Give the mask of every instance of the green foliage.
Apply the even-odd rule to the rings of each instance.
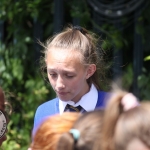
[[[40,65],[37,63],[34,38],[34,33],[35,25],[38,21],[43,27],[43,31],[42,35],[43,41],[53,34],[53,23],[54,5],[53,1],[45,0],[14,0],[0,0],[0,23],[4,22],[5,28],[5,33],[4,31],[5,38],[0,43],[0,84],[6,93],[13,108],[13,112],[10,118],[10,122],[8,128],[8,140],[3,144],[3,148],[7,150],[26,150],[31,142],[31,134],[33,123],[33,119],[35,111],[38,106],[45,101],[54,97],[54,93],[48,84],[44,80],[39,69]],[[67,20],[66,24],[72,22],[73,19],[79,19],[81,26],[85,27],[89,30],[93,30],[93,26],[100,31],[103,35],[102,48],[105,50],[119,50],[121,49],[124,53],[126,59],[124,64],[129,63],[123,69],[123,87],[126,89],[130,89],[133,83],[133,63],[129,58],[130,56],[125,54],[128,52],[131,56],[132,47],[130,46],[133,42],[133,31],[129,29],[124,32],[118,29],[114,24],[110,24],[105,21],[100,27],[93,19],[89,7],[86,0],[74,0],[70,1],[65,1],[66,15]],[[149,39],[149,33],[150,29],[149,26],[150,21],[149,17],[150,11],[149,6],[140,17],[136,29],[137,33],[142,35],[142,39],[144,44],[145,51],[149,52],[150,48]],[[146,68],[147,71],[142,73],[138,80],[141,96],[144,99],[149,99],[150,95],[149,94],[150,87],[149,85],[150,75],[148,69]],[[122,25],[128,23],[128,17],[122,19]],[[149,55],[145,54],[145,61],[150,61]],[[145,23],[143,29],[143,22]],[[36,33],[39,31],[35,31]]]
[[[126,68],[123,73],[122,80],[122,84],[123,88],[127,90],[128,91],[130,91],[131,85],[132,87],[133,79],[133,68],[132,64],[129,64]]]
[[[6,50],[4,46],[2,46],[3,48],[4,49],[0,48],[0,57],[1,55],[0,64],[0,73],[1,77],[0,79],[0,83],[6,93],[6,97],[8,95],[13,108],[13,112],[11,116],[10,117],[10,122],[9,127],[10,129],[8,135],[8,139],[6,143],[4,146],[5,149],[16,150],[23,149],[27,149],[28,146],[30,142],[31,132],[33,124],[33,119],[35,111],[39,104],[47,100],[50,91],[49,91],[47,86],[41,76],[39,72],[38,68],[34,67],[34,61],[28,68],[23,64],[26,59],[21,59],[16,56],[14,57],[12,52],[16,51],[13,49],[7,49]],[[34,70],[35,73],[30,74]],[[53,96],[53,93],[51,93],[51,96]]]
[[[6,93],[6,96],[10,102],[13,108],[13,112],[10,118],[10,122],[8,127],[8,131],[9,131],[7,136],[8,140],[3,144],[3,148],[9,150],[25,150],[28,148],[31,141],[31,133],[32,131],[34,114],[38,106],[45,101],[54,97],[54,93],[50,86],[44,80],[41,74],[40,70],[40,66],[36,57],[35,45],[33,32],[35,27],[34,28],[34,23],[38,21],[43,25],[46,33],[43,33],[43,38],[46,38],[52,34],[52,18],[49,18],[49,15],[53,13],[51,8],[53,7],[52,3],[47,0],[38,0],[32,1],[28,0],[20,1],[7,0],[9,1],[1,0],[0,5],[0,21],[5,23],[5,38],[0,43],[0,85]],[[45,11],[50,12],[43,15],[44,10]]]
[[[149,61],[150,59],[150,54],[148,57],[147,55],[144,59],[144,61]]]
[[[75,18],[80,20],[81,27],[82,26],[84,26],[88,24],[90,20],[90,14],[89,9],[85,0],[79,0],[81,1],[73,0],[68,3],[70,7],[70,13],[72,18]]]
[[[150,81],[150,73],[144,68],[143,67],[143,72],[138,78],[138,84],[140,91],[140,96],[142,100],[150,100],[150,91],[149,93],[150,89],[150,83],[149,85]]]
[[[124,17],[119,23],[119,20],[117,25],[114,20],[114,23],[105,21],[102,22],[99,26],[98,23],[91,19],[91,22],[96,29],[101,32],[104,41],[103,41],[101,47],[105,50],[109,49],[112,52],[121,50],[123,54],[123,65],[119,67],[122,69],[123,73],[122,78],[121,76],[122,82],[122,88],[132,92],[134,74],[133,69],[133,65],[134,59],[132,55],[133,51],[134,43],[134,29],[137,34],[140,35],[142,40],[144,49],[143,54],[145,58],[143,58],[143,62],[146,61],[147,63],[150,59],[149,53],[150,49],[150,43],[149,45],[150,36],[149,38],[150,27],[149,25],[150,21],[149,17],[150,11],[150,5],[148,5],[141,14],[137,20],[135,28],[131,21],[132,20],[128,20],[128,17]],[[150,95],[149,96],[149,91],[150,89],[148,84],[150,79],[149,73],[150,65],[145,65],[145,63],[143,63],[143,67],[146,68],[147,72],[148,73],[142,72],[140,76],[139,74],[138,81],[138,88],[140,89],[140,93],[139,94],[141,99],[149,99]],[[130,24],[133,26],[130,26],[126,29],[125,27]],[[110,58],[110,62],[114,59]],[[113,53],[112,56],[110,57],[113,57]]]

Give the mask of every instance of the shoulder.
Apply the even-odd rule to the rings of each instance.
[[[40,109],[44,107],[44,108],[47,107],[48,107],[56,103],[58,99],[59,98],[55,98],[53,99],[43,103],[39,106],[38,105],[38,109]]]
[[[107,102],[111,96],[111,93],[109,92],[102,91],[98,90],[98,99],[97,106],[100,106],[105,107]]]
[[[38,107],[36,111],[36,115],[38,113],[49,113],[49,112],[54,110],[55,108],[56,105],[57,107],[58,99],[59,98],[55,98],[55,99],[50,100],[46,102],[45,102],[39,106]]]
[[[98,96],[101,97],[106,98],[106,99],[110,97],[111,95],[111,93],[109,92],[102,91],[98,90]]]
[[[59,113],[59,102],[58,98],[56,98],[51,100],[50,100],[40,105],[37,109],[35,114],[35,118],[34,118],[36,121],[39,120],[37,121],[41,120],[46,117],[51,116],[55,114]]]
[[[34,127],[33,131],[35,131],[35,130],[43,120],[49,116],[55,115],[55,114],[59,113],[59,102],[58,98],[56,98],[51,100],[50,100],[40,105],[37,109],[35,113],[34,120]]]

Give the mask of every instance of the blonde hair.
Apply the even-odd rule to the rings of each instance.
[[[71,55],[72,50],[78,53],[80,57],[78,57],[83,65],[95,64],[97,69],[93,75],[88,79],[87,80],[90,86],[92,82],[97,88],[97,89],[101,89],[101,80],[102,82],[105,78],[105,72],[106,66],[105,68],[103,56],[104,53],[100,46],[98,44],[98,38],[95,37],[97,36],[93,33],[88,32],[85,28],[79,27],[74,26],[76,27],[68,26],[70,27],[65,28],[62,32],[55,35],[51,38],[47,40],[45,45],[41,43],[40,43],[45,49],[44,54],[45,52],[45,57],[44,59],[46,60],[48,52],[49,54],[53,48],[58,48],[64,50],[69,50]]]
[[[102,144],[103,150],[113,150],[114,148],[113,142],[114,134],[115,127],[117,122],[120,115],[123,111],[123,106],[122,108],[121,101],[124,96],[125,96],[126,92],[120,91],[119,92],[115,92],[115,95],[110,98],[105,109],[104,117],[103,121],[102,130],[102,140],[103,140]]]
[[[63,133],[68,131],[73,125],[73,124],[77,119],[80,115],[80,113],[68,112],[64,112],[63,114],[59,115],[55,115],[48,118],[42,123],[36,132],[34,138],[33,136],[33,141],[30,146],[32,150],[55,150],[56,148],[56,143],[57,143],[59,138]]]
[[[142,102],[140,106],[134,108],[127,111],[120,116],[118,121],[116,125],[114,137],[115,141],[114,142],[116,150],[125,150],[130,142],[134,139],[136,139],[136,138],[143,142],[146,146],[150,148],[150,102]]]
[[[130,109],[126,111],[124,111],[123,106],[121,102],[123,98],[127,93],[128,92],[122,91],[116,91],[114,96],[111,97],[105,110],[102,128],[102,149],[105,150],[126,150],[127,146],[128,146],[129,142],[135,138],[137,138],[140,140],[149,147],[150,147],[150,104],[149,102],[142,102],[140,105]],[[132,99],[127,99],[130,100]]]

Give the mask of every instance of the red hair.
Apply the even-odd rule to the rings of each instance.
[[[54,150],[56,149],[56,145],[58,141],[58,140],[62,133],[69,131],[72,127],[74,123],[80,115],[80,113],[66,112],[61,115],[58,114],[50,117],[44,121],[38,129],[33,138],[33,141],[30,146],[32,150],[40,150],[38,149],[47,150]]]

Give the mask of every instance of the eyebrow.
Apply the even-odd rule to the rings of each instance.
[[[66,73],[76,73],[75,70],[70,71],[68,70],[61,70],[61,72]],[[49,71],[54,71],[55,72],[57,70],[50,68],[47,69],[49,73]]]

